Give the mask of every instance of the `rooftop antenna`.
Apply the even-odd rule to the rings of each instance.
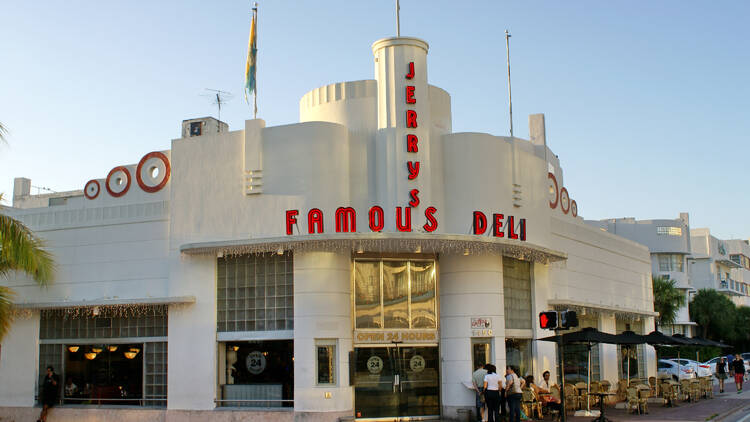
[[[41,194],[41,191],[44,191],[52,193],[56,193],[57,192],[49,188],[41,186],[36,186],[32,185],[32,189],[33,188],[37,189],[37,195]]]
[[[400,5],[399,0],[396,0],[396,13],[397,33],[397,37],[400,37]]]
[[[201,96],[213,98],[213,104],[217,106],[218,110],[218,115],[217,119],[221,122],[221,109],[222,105],[227,103],[234,96],[229,92],[206,88],[206,90],[211,92],[206,94],[201,94]],[[221,126],[222,125],[218,125],[218,130],[220,133]]]

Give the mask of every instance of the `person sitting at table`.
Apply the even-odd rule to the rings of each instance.
[[[551,409],[558,410],[560,409],[560,400],[553,397],[549,389],[546,390],[538,386],[534,383],[534,378],[532,375],[528,375],[525,379],[526,385],[533,390],[538,400],[544,405]],[[546,384],[549,385],[548,379]]]

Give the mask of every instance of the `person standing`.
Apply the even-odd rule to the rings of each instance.
[[[475,391],[476,401],[475,403],[476,407],[477,422],[482,422],[485,408],[484,389],[484,378],[488,371],[484,368],[487,365],[477,364],[475,370],[472,375],[472,380]]]
[[[43,407],[37,422],[46,422],[49,409],[55,405],[57,401],[59,389],[59,376],[54,373],[54,369],[52,366],[48,366],[46,375],[42,383],[41,394],[41,399]]]
[[[743,381],[744,381],[745,369],[744,362],[740,355],[741,354],[736,354],[731,364],[734,375],[735,382],[738,394],[742,393]]]
[[[509,422],[520,422],[522,391],[525,381],[517,376],[515,369],[509,365],[506,368],[506,384],[505,389],[509,410]]]
[[[719,361],[716,364],[715,376],[719,381],[720,393],[724,393],[724,382],[727,378],[727,366],[725,358],[721,357]]]
[[[487,406],[488,418],[488,422],[498,422],[500,421],[498,413],[498,409],[500,397],[500,391],[504,386],[503,379],[496,372],[496,367],[491,364],[486,365],[487,375],[485,374],[483,386]]]

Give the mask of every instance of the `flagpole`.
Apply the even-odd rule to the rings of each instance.
[[[399,0],[396,0],[396,13],[397,33],[397,37],[400,37],[400,5]]]
[[[254,103],[254,119],[257,119],[257,113],[258,109],[257,104],[257,55],[258,19],[257,20],[258,14],[258,2],[254,2],[253,12],[255,24],[255,35],[256,53],[255,78],[255,84],[253,93]]]
[[[509,108],[510,132],[510,137],[513,138],[513,130],[512,107],[511,82],[511,74],[509,52],[509,39],[511,36],[508,30],[505,30],[506,46],[507,65],[508,81]]]

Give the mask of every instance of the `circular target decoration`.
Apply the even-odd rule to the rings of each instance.
[[[84,195],[87,199],[92,200],[98,196],[100,192],[100,183],[96,180],[90,180],[85,184],[84,191]]]
[[[572,200],[570,205],[571,213],[573,217],[577,217],[578,215],[577,204],[575,200]]]
[[[119,166],[112,169],[109,173],[105,182],[105,186],[109,194],[114,197],[120,197],[127,193],[131,184],[131,177],[129,171],[123,166]]]
[[[425,359],[420,355],[414,355],[410,360],[409,364],[412,371],[417,373],[421,372],[425,369],[426,365]]]
[[[570,205],[571,205],[568,191],[564,186],[560,191],[560,207],[563,213],[567,215],[570,210]]]
[[[170,177],[171,169],[169,161],[165,154],[158,152],[152,152],[145,155],[140,161],[136,170],[136,180],[140,188],[146,192],[153,193],[162,189],[166,184]]]
[[[260,374],[265,370],[267,363],[265,355],[259,351],[253,351],[247,355],[246,360],[246,365],[247,369],[251,374],[256,375]]]
[[[384,364],[383,359],[378,356],[373,355],[367,360],[366,364],[368,371],[372,374],[378,374],[383,371]]]
[[[550,199],[549,204],[550,208],[555,209],[558,204],[560,195],[558,187],[557,181],[553,173],[548,173],[549,185],[549,197]],[[554,198],[554,201],[551,199]]]

